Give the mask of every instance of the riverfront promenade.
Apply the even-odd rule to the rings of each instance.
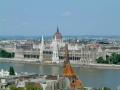
[[[10,58],[0,58],[0,64],[1,62],[5,62],[18,63],[22,63],[33,64],[47,65],[51,65],[60,66],[64,65],[62,63],[58,64],[48,63],[43,63],[41,64],[42,63],[38,62],[38,60],[30,60],[26,59],[28,60],[24,59],[20,59]],[[110,64],[71,64],[73,68],[74,67],[87,68],[93,68],[96,69],[94,68],[99,69],[120,69],[120,65]]]

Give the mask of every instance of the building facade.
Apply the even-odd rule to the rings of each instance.
[[[15,47],[15,57],[16,59],[19,58],[26,60],[30,60],[48,63],[60,63],[64,61],[64,48],[66,43],[68,44],[69,56],[70,62],[74,64],[89,64],[96,63],[96,58],[100,56],[101,56],[102,52],[101,48],[100,47],[100,46],[94,44],[90,44],[84,45],[86,44],[71,43],[65,42],[62,40],[62,36],[60,32],[59,33],[59,29],[57,26],[57,31],[54,35],[54,38],[53,38],[51,43],[46,43],[48,42],[44,41],[44,37],[42,36],[41,42],[35,43],[30,41],[26,41],[21,43],[17,43]]]

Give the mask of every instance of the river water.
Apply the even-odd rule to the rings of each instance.
[[[116,70],[104,69],[98,69],[82,68],[74,67],[74,69],[77,74],[83,83],[84,86],[95,87],[100,88],[98,87],[102,87],[104,86],[109,87],[113,90],[117,90],[116,89],[120,84],[120,70]],[[29,64],[15,63],[0,63],[0,69],[4,69],[9,70],[9,67],[12,66],[14,67],[15,71],[19,73],[20,72],[38,73],[44,75],[42,74],[53,75],[58,75],[58,74],[62,75],[63,68],[59,66],[54,66],[46,65],[42,66],[44,65],[40,66],[42,65]]]

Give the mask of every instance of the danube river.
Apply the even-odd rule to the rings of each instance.
[[[120,84],[120,70],[106,69],[98,69],[82,68],[74,67],[74,69],[83,83],[85,85],[83,86],[96,87],[102,87],[104,86],[109,87],[113,90],[116,90],[116,86],[117,88]],[[21,64],[15,63],[0,63],[0,69],[4,69],[9,70],[9,67],[12,66],[14,67],[15,71],[19,73],[20,72],[38,73],[44,75],[42,74],[53,75],[58,75],[58,74],[62,75],[63,68],[59,66],[44,65],[44,66],[32,64],[25,64],[19,63]]]

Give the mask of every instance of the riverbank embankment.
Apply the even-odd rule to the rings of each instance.
[[[0,63],[4,62],[9,63],[21,63],[32,64],[45,65],[50,65],[59,66],[63,66],[63,64],[62,63],[58,64],[57,64],[53,63],[55,64],[51,63],[41,63],[37,61],[39,60],[32,60],[34,59],[30,60],[26,59],[22,59],[8,58],[0,58]],[[110,64],[71,64],[73,68],[74,67],[85,68],[90,68],[93,69],[91,68],[98,69],[115,69],[120,70],[120,65]]]

